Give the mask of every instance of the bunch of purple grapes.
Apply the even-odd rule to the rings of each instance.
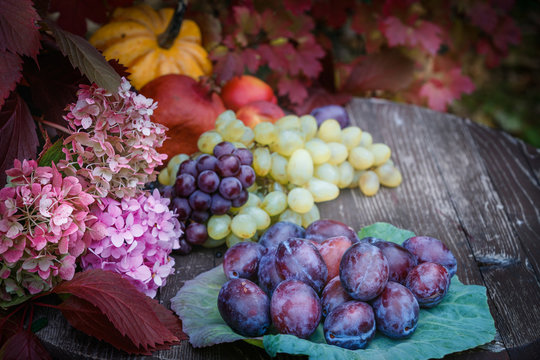
[[[184,236],[180,240],[180,253],[186,254],[190,252],[193,245],[202,245],[208,238],[208,232],[205,224],[212,215],[222,215],[227,213],[231,207],[240,207],[248,201],[248,188],[256,181],[256,175],[251,165],[253,161],[252,153],[248,149],[235,147],[232,143],[224,141],[216,145],[213,150],[213,155],[207,154],[201,154],[198,158],[186,160],[180,164],[174,186],[163,189],[163,195],[171,198],[170,208],[178,213],[178,218],[185,226]]]
[[[440,240],[420,236],[407,239],[402,246],[376,238],[359,239],[354,231],[343,223],[333,220],[317,220],[306,229],[289,222],[277,222],[261,236],[258,243],[249,242],[239,243],[229,248],[224,257],[223,270],[229,280],[222,288],[218,296],[218,308],[223,319],[233,330],[244,336],[262,336],[271,325],[280,333],[296,335],[301,338],[309,338],[315,331],[322,319],[325,338],[327,343],[350,349],[365,348],[377,330],[390,338],[401,339],[409,337],[417,327],[420,307],[430,308],[440,303],[448,291],[451,276],[456,272],[457,263],[452,253]]]

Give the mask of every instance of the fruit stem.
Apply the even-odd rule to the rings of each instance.
[[[172,46],[180,31],[183,20],[184,14],[187,7],[187,0],[179,0],[177,6],[169,24],[167,28],[163,33],[158,36],[158,42],[159,46],[165,49],[168,49]]]

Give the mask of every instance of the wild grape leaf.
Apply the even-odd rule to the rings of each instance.
[[[445,111],[447,107],[451,102],[460,97],[464,93],[471,93],[475,87],[473,82],[469,77],[462,75],[460,68],[455,68],[445,72],[438,78],[434,77],[422,85],[419,91],[419,96],[427,98],[427,102],[429,107],[435,110],[441,111]]]
[[[110,66],[102,55],[88,41],[81,37],[65,31],[60,28],[50,21],[47,21],[47,24],[51,29],[59,47],[62,53],[67,56],[73,66],[79,69],[90,81],[94,82],[99,86],[106,89],[112,93],[116,93],[120,84],[121,79],[114,69]]]
[[[48,360],[52,359],[50,355],[33,332],[27,329],[21,328],[5,342],[0,350],[0,359],[21,360]]]
[[[493,37],[493,42],[496,48],[505,54],[508,50],[509,45],[517,45],[521,40],[521,33],[519,28],[513,19],[509,16],[506,16],[502,19],[501,19],[494,32],[492,35]]]
[[[285,72],[290,69],[291,65],[291,54],[295,52],[294,46],[288,42],[284,42],[276,45],[262,44],[257,48],[258,51],[261,56],[261,62],[267,64],[269,68],[278,72]],[[294,64],[292,66],[298,66],[298,64]]]
[[[41,19],[34,8],[31,0],[3,0],[0,9],[0,51],[8,50],[10,52],[31,57],[35,57],[38,52],[40,47],[38,26],[36,22]]]
[[[311,8],[312,4],[312,0],[284,0],[283,2],[286,9],[290,11],[295,15],[299,15],[307,11]]]
[[[278,88],[278,92],[280,96],[287,96],[292,103],[297,104],[301,103],[307,98],[308,94],[306,87],[300,80],[294,78],[282,77],[279,81],[277,86]]]
[[[8,51],[2,50],[0,53],[0,109],[3,105],[5,100],[9,95],[15,88],[17,84],[20,80],[22,76],[22,59],[16,54]]]
[[[146,296],[140,292],[127,280],[123,278],[119,274],[98,269],[94,269],[74,274],[74,279],[62,283],[53,289],[53,293],[64,294],[71,294],[92,304],[101,311],[121,334],[127,336],[137,348],[141,348],[145,350],[150,350],[162,345],[178,343],[178,338],[168,329],[163,325],[158,317],[146,300]]]
[[[261,57],[257,50],[251,48],[247,48],[242,51],[240,55],[242,59],[242,61],[246,68],[252,73],[256,73],[256,72],[260,65],[261,61]]]
[[[494,30],[498,19],[497,13],[493,7],[493,4],[489,4],[488,2],[475,2],[467,12],[467,13],[471,20],[471,24],[476,26],[482,30],[488,33]]]
[[[187,340],[188,338],[187,334],[184,333],[182,329],[182,323],[179,317],[178,317],[170,310],[161,305],[157,300],[145,297],[146,302],[149,304],[163,325],[175,336],[180,340]]]
[[[483,39],[479,39],[476,44],[476,49],[477,53],[483,56],[486,63],[487,67],[492,68],[497,67],[500,63],[502,54],[496,51],[490,41]]]
[[[392,50],[371,54],[364,57],[353,67],[349,76],[345,82],[344,89],[349,92],[354,93],[361,93],[370,90],[380,90],[397,91],[408,86],[412,80],[413,70],[413,62],[407,57],[400,52]]]
[[[6,184],[6,176],[5,171],[13,167],[14,159],[35,159],[37,154],[38,140],[34,121],[27,105],[21,97],[16,92],[12,92],[10,96],[0,110],[0,188]]]
[[[441,36],[442,34],[442,29],[435,24],[421,19],[417,26],[413,27],[405,25],[401,20],[394,16],[390,16],[384,19],[383,19],[380,25],[380,29],[387,39],[390,47],[401,45],[414,47],[418,46],[425,49],[430,54],[436,54],[442,42]]]
[[[293,71],[293,64],[299,67],[299,70],[303,72],[307,77],[316,78],[322,70],[322,66],[319,59],[324,58],[325,52],[321,46],[317,43],[314,37],[310,35],[311,36],[305,36],[298,40],[298,44],[296,47],[296,53],[290,66],[291,74],[296,75]]]
[[[233,78],[233,77],[242,75],[244,72],[244,66],[242,58],[237,52],[231,51],[223,47],[219,47],[209,55],[211,60],[215,61],[214,72],[216,76],[216,84],[222,84]]]
[[[354,4],[354,0],[342,0],[338,1],[328,0],[324,0],[320,1],[314,2],[311,13],[314,18],[322,21],[330,27],[336,29],[343,27],[352,8]]]
[[[260,22],[260,18],[257,13],[245,6],[233,6],[233,14],[236,24],[237,29],[243,33],[251,35],[255,35],[259,33],[261,26]]]
[[[310,87],[308,91],[308,96],[305,100],[300,103],[293,106],[294,112],[299,115],[308,114],[314,109],[318,107],[329,105],[344,105],[349,102],[352,97],[351,95],[343,93],[332,93],[321,87],[315,87],[317,88]]]
[[[269,39],[274,40],[282,38],[293,38],[293,33],[290,29],[293,22],[287,18],[284,14],[280,14],[274,10],[270,9],[266,9],[261,15],[261,26],[264,31]]]
[[[381,2],[375,2],[376,4],[372,3],[356,2],[354,6],[354,11],[351,20],[351,29],[358,34],[365,34],[377,28],[377,23],[375,17],[378,13],[378,9],[375,9],[375,6]]]
[[[85,36],[87,31],[86,19],[89,19],[99,24],[103,23],[107,20],[105,2],[103,1],[68,0],[51,0],[50,5],[50,12],[59,12],[59,16],[56,23],[63,29],[79,36]]]

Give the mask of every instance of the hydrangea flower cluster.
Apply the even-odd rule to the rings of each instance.
[[[5,172],[11,177],[11,186],[0,189],[0,255],[2,262],[0,273],[0,301],[9,302],[17,298],[35,294],[50,289],[61,280],[71,280],[75,271],[75,259],[87,249],[84,237],[88,223],[93,220],[89,212],[89,205],[94,202],[94,197],[86,192],[77,178],[73,176],[63,177],[54,165],[50,167],[38,167],[37,161],[15,160],[14,168]]]
[[[81,262],[83,269],[101,268],[119,273],[134,284],[138,289],[150,297],[154,297],[158,288],[166,283],[166,278],[174,272],[174,259],[169,256],[172,250],[179,248],[179,239],[183,232],[180,224],[175,215],[168,207],[170,199],[161,197],[157,189],[151,194],[145,191],[137,197],[120,199],[119,201],[108,198],[102,199],[101,203],[97,203],[91,213],[98,219],[91,226],[92,230],[90,234],[92,239],[86,254],[81,257]]]
[[[69,112],[65,117],[73,133],[64,141],[66,159],[59,162],[58,166],[65,174],[78,177],[89,183],[89,191],[101,197],[105,197],[110,193],[116,198],[133,197],[144,183],[154,181],[156,176],[155,168],[163,163],[167,155],[158,153],[155,149],[162,145],[166,137],[166,127],[151,121],[149,117],[157,106],[153,100],[131,91],[129,82],[124,78],[117,94],[113,94],[94,84],[91,86],[81,85],[77,102],[68,106]]]

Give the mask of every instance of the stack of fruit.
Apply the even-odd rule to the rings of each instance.
[[[323,318],[323,331],[327,343],[350,349],[365,348],[377,330],[390,338],[399,339],[410,337],[417,327],[419,316],[419,307],[430,308],[439,304],[447,293],[451,277],[456,273],[457,265],[455,257],[441,241],[430,237],[416,236],[405,241],[402,246],[377,238],[359,239],[353,230],[344,224],[333,220],[317,220],[306,229],[288,222],[277,222],[263,234],[258,243],[250,242],[239,243],[230,248],[224,256],[223,269],[228,281],[222,286],[217,299],[219,311],[224,321],[236,332],[244,336],[255,337],[265,335],[271,324],[279,333],[295,335],[301,338],[310,338]]]

